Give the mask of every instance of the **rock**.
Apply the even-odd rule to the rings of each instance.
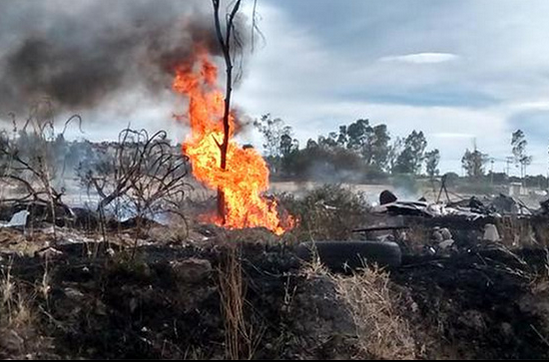
[[[445,240],[441,232],[437,230],[436,229],[433,233],[433,238],[434,242],[439,243],[443,242]]]
[[[492,242],[496,242],[500,240],[500,237],[497,229],[495,225],[493,224],[486,224],[484,228],[484,231],[483,240]]]
[[[84,298],[84,294],[78,290],[73,288],[68,287],[63,290],[65,295],[69,298],[78,301],[83,299]]]
[[[454,243],[454,240],[452,239],[448,239],[438,244],[439,249],[444,250],[448,249],[452,247]]]
[[[478,332],[480,332],[486,329],[486,323],[482,314],[482,313],[476,310],[468,310],[463,313],[464,314],[457,319],[462,324]]]
[[[212,266],[210,262],[205,259],[201,259],[191,258],[186,260],[178,261],[173,261],[169,263],[175,276],[178,280],[186,282],[195,283],[201,282],[207,279],[211,275],[212,271]]]
[[[448,228],[442,228],[440,231],[443,238],[443,240],[451,240],[453,237],[451,233]]]
[[[380,205],[383,205],[395,202],[396,200],[397,202],[397,198],[391,191],[387,190],[385,190],[381,192],[380,197]]]

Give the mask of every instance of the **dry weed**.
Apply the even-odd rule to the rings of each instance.
[[[227,255],[219,270],[219,289],[222,312],[224,317],[225,331],[225,345],[227,356],[231,359],[252,359],[260,341],[264,330],[260,328],[256,330],[253,324],[248,322],[245,316],[245,303],[246,287],[243,278],[241,261],[237,249],[233,247],[228,250]]]
[[[35,356],[42,347],[48,348],[44,344],[47,339],[38,340],[35,328],[38,316],[33,310],[34,294],[29,292],[25,287],[12,276],[11,271],[11,265],[2,269],[2,278],[0,282],[0,358],[4,358],[8,356],[16,356],[17,358]]]
[[[369,356],[381,359],[415,359],[415,342],[407,322],[399,315],[395,306],[397,296],[392,293],[389,287],[389,275],[379,268],[368,268],[357,273],[352,276],[332,276],[337,287],[338,292],[342,298],[350,307],[357,329],[359,347]]]

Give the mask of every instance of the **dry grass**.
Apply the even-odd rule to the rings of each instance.
[[[25,292],[21,287],[21,286],[13,277],[11,273],[11,265],[9,265],[5,268],[2,268],[2,278],[0,281],[0,296],[1,300],[0,309],[0,323],[2,328],[17,328],[25,326],[32,322],[32,314],[29,307],[30,303],[29,298],[25,297]]]
[[[338,293],[349,306],[357,327],[358,343],[367,356],[371,356],[377,359],[415,359],[415,342],[410,328],[406,321],[399,315],[396,306],[397,296],[389,289],[389,274],[378,268],[369,268],[350,276],[332,276],[337,286]]]
[[[404,232],[406,236],[404,241],[406,246],[409,248],[408,252],[417,254],[421,254],[426,245],[429,245],[431,238],[432,229],[428,228],[421,224],[413,224],[409,229]]]
[[[501,239],[501,243],[510,248],[529,247],[534,247],[542,245],[546,245],[549,239],[548,229],[544,220],[541,224],[533,218],[521,218],[514,216],[505,216],[494,221]]]
[[[330,274],[328,269],[321,261],[315,246],[313,243],[312,250],[313,254],[312,257],[312,261],[304,263],[303,270],[302,271],[306,278],[315,277],[319,275],[326,275]]]
[[[547,226],[547,220],[545,219],[538,220],[540,219],[536,220],[532,220],[532,224],[533,232],[538,243],[538,244],[542,245],[546,248],[549,247],[549,229]]]
[[[11,273],[11,266],[3,267],[0,284],[0,357],[12,356],[31,358],[42,348],[48,348],[44,346],[45,337],[37,341],[37,334],[35,328],[38,317],[33,308],[33,303],[35,298],[34,294],[28,291],[23,284],[14,279]]]
[[[245,316],[245,306],[246,302],[245,298],[246,290],[245,282],[243,281],[241,261],[237,248],[233,247],[228,250],[226,258],[219,269],[219,290],[222,313],[223,313],[225,330],[225,347],[227,357],[233,360],[238,359],[252,359],[262,337],[262,328],[256,330],[253,324],[248,322]]]

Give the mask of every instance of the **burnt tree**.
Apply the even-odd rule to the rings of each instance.
[[[232,77],[233,65],[231,53],[231,37],[234,36],[234,23],[235,17],[240,7],[241,0],[234,1],[230,12],[226,18],[226,25],[223,32],[221,26],[219,10],[220,0],[212,0],[214,11],[214,16],[216,35],[223,54],[226,68],[226,84],[224,104],[223,125],[223,142],[216,141],[220,149],[221,156],[220,159],[220,166],[222,170],[226,170],[227,166],[227,154],[229,142],[230,128],[229,120],[230,112],[230,107],[232,88]],[[218,214],[224,224],[226,215],[224,195],[222,190],[218,188],[217,208]]]

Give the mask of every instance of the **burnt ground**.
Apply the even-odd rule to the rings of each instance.
[[[136,249],[114,245],[77,243],[60,245],[27,256],[16,253],[0,253],[2,270],[0,321],[0,358],[104,358],[108,359],[211,358],[244,357],[278,359],[378,358],[374,353],[359,348],[356,320],[337,292],[336,280],[327,272],[302,263],[293,253],[293,247],[263,232],[250,232],[246,236],[182,245],[146,245]],[[547,255],[543,249],[508,249],[491,246],[487,248],[479,247],[444,257],[407,256],[402,267],[390,271],[390,284],[397,312],[406,322],[414,339],[414,358],[549,358],[549,277],[547,270]],[[240,332],[231,334],[231,319],[227,311],[239,309],[220,287],[222,280],[235,282],[231,261],[237,260],[242,269],[242,310]],[[228,342],[237,340],[237,351],[230,351]]]
[[[549,323],[549,291],[547,287],[547,256],[544,250],[527,249],[517,250],[512,254],[504,249],[488,250],[480,249],[462,253],[445,258],[421,257],[411,257],[406,260],[406,265],[392,273],[392,279],[401,289],[406,298],[417,308],[418,313],[412,313],[409,321],[423,326],[419,329],[432,336],[436,343],[432,346],[435,350],[430,352],[427,347],[426,358],[450,358],[529,359],[546,358],[549,354],[549,345],[546,340]]]

